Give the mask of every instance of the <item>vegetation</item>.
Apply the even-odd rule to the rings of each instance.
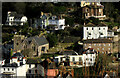
[[[56,35],[54,34],[48,34],[47,37],[48,43],[49,41],[50,47],[51,47],[55,46],[58,42],[58,39]]]

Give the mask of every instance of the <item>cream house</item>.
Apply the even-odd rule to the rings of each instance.
[[[95,25],[91,23],[89,23],[83,27],[83,38],[84,40],[89,39],[95,39],[103,37],[107,37],[108,35],[108,26],[103,23],[98,24],[100,25]]]

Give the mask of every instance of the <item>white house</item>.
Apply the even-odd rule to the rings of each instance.
[[[95,59],[96,59],[96,54],[95,51],[93,49],[88,49],[82,53],[82,55],[79,54],[79,53],[73,51],[72,53],[71,51],[68,51],[67,52],[66,51],[64,52],[65,54],[64,55],[60,55],[55,57],[60,65],[61,62],[63,62],[63,64],[68,66],[69,65],[69,66],[75,66],[75,67],[83,67],[83,66],[93,66],[95,62]],[[66,62],[67,64],[65,64]],[[66,54],[66,53],[68,53]],[[67,63],[68,62],[68,63]]]
[[[106,25],[102,23],[98,25],[95,25],[91,23],[89,23],[83,27],[83,38],[84,40],[89,39],[96,39],[102,37],[106,37],[108,34],[108,26],[106,26]]]
[[[33,76],[40,75],[38,77],[44,76],[44,67],[41,67],[43,66],[37,63],[28,63],[30,62],[26,63],[25,57],[24,57],[19,53],[15,53],[11,58],[9,63],[7,63],[3,65],[2,66],[1,71],[0,69],[3,78],[5,77],[12,78],[22,78],[20,77],[24,78]]]
[[[48,21],[49,25],[51,25],[55,26],[55,30],[60,30],[65,28],[65,19],[64,19],[60,17],[55,16],[51,16]]]
[[[97,54],[94,49],[90,48],[86,50],[83,54],[83,66],[94,66],[95,61]]]
[[[5,24],[11,26],[15,26],[22,25],[20,26],[25,25],[23,24],[27,22],[27,17],[21,14],[18,14],[15,12],[8,11],[7,15],[7,19]]]

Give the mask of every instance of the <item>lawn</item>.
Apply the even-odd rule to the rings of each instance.
[[[67,50],[66,48],[71,46],[73,43],[58,43],[58,45],[56,45],[56,46],[49,49],[48,51],[51,52],[55,52]]]

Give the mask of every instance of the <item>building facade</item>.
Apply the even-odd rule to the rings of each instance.
[[[29,48],[29,50],[32,54],[34,56],[39,56],[43,53],[47,53],[47,51],[49,48],[49,44],[46,38],[42,36],[40,37],[37,36],[26,38],[22,35],[23,36],[19,35],[15,35],[14,38],[14,50],[22,52],[20,51],[23,51],[27,49],[28,50]]]
[[[102,23],[98,25],[95,25],[91,23],[89,23],[83,27],[83,40],[90,39],[95,39],[103,37],[107,37],[108,31],[108,26],[106,26],[106,25]]]
[[[65,19],[63,19],[60,17],[55,16],[51,16],[48,21],[49,25],[47,26],[54,26],[55,31],[56,30],[60,30],[65,28]]]
[[[64,66],[69,66],[78,67],[89,66],[93,66],[94,65],[97,54],[95,51],[96,50],[90,49],[85,50],[81,55],[79,53],[75,52],[74,54],[64,55],[60,55],[55,57],[60,65],[60,63],[63,63]]]
[[[106,19],[106,15],[103,14],[104,6],[99,3],[95,2],[93,3],[89,3],[85,4],[84,2],[85,6],[82,6],[82,17],[85,19],[89,19],[87,18],[94,17],[100,19],[98,20],[102,20]]]
[[[35,61],[31,63],[30,64],[31,60],[30,62],[26,61],[25,57],[22,55],[20,54],[22,53],[15,53],[11,58],[9,63],[7,63],[3,65],[2,66],[1,71],[0,69],[2,76],[2,78],[26,78],[30,77],[28,78],[40,77],[40,78],[44,77],[44,67],[39,63],[37,63],[38,61],[37,62]],[[39,62],[41,62],[40,60]]]
[[[84,49],[91,48],[92,48],[98,52],[105,53],[113,53],[113,41],[109,39],[104,39],[100,38],[102,39],[92,39],[84,40],[83,43],[83,47]]]
[[[18,14],[15,12],[8,11],[7,15],[7,19],[5,24],[11,26],[17,26],[22,25],[20,26],[25,25],[23,24],[27,22],[27,17],[21,14]]]

